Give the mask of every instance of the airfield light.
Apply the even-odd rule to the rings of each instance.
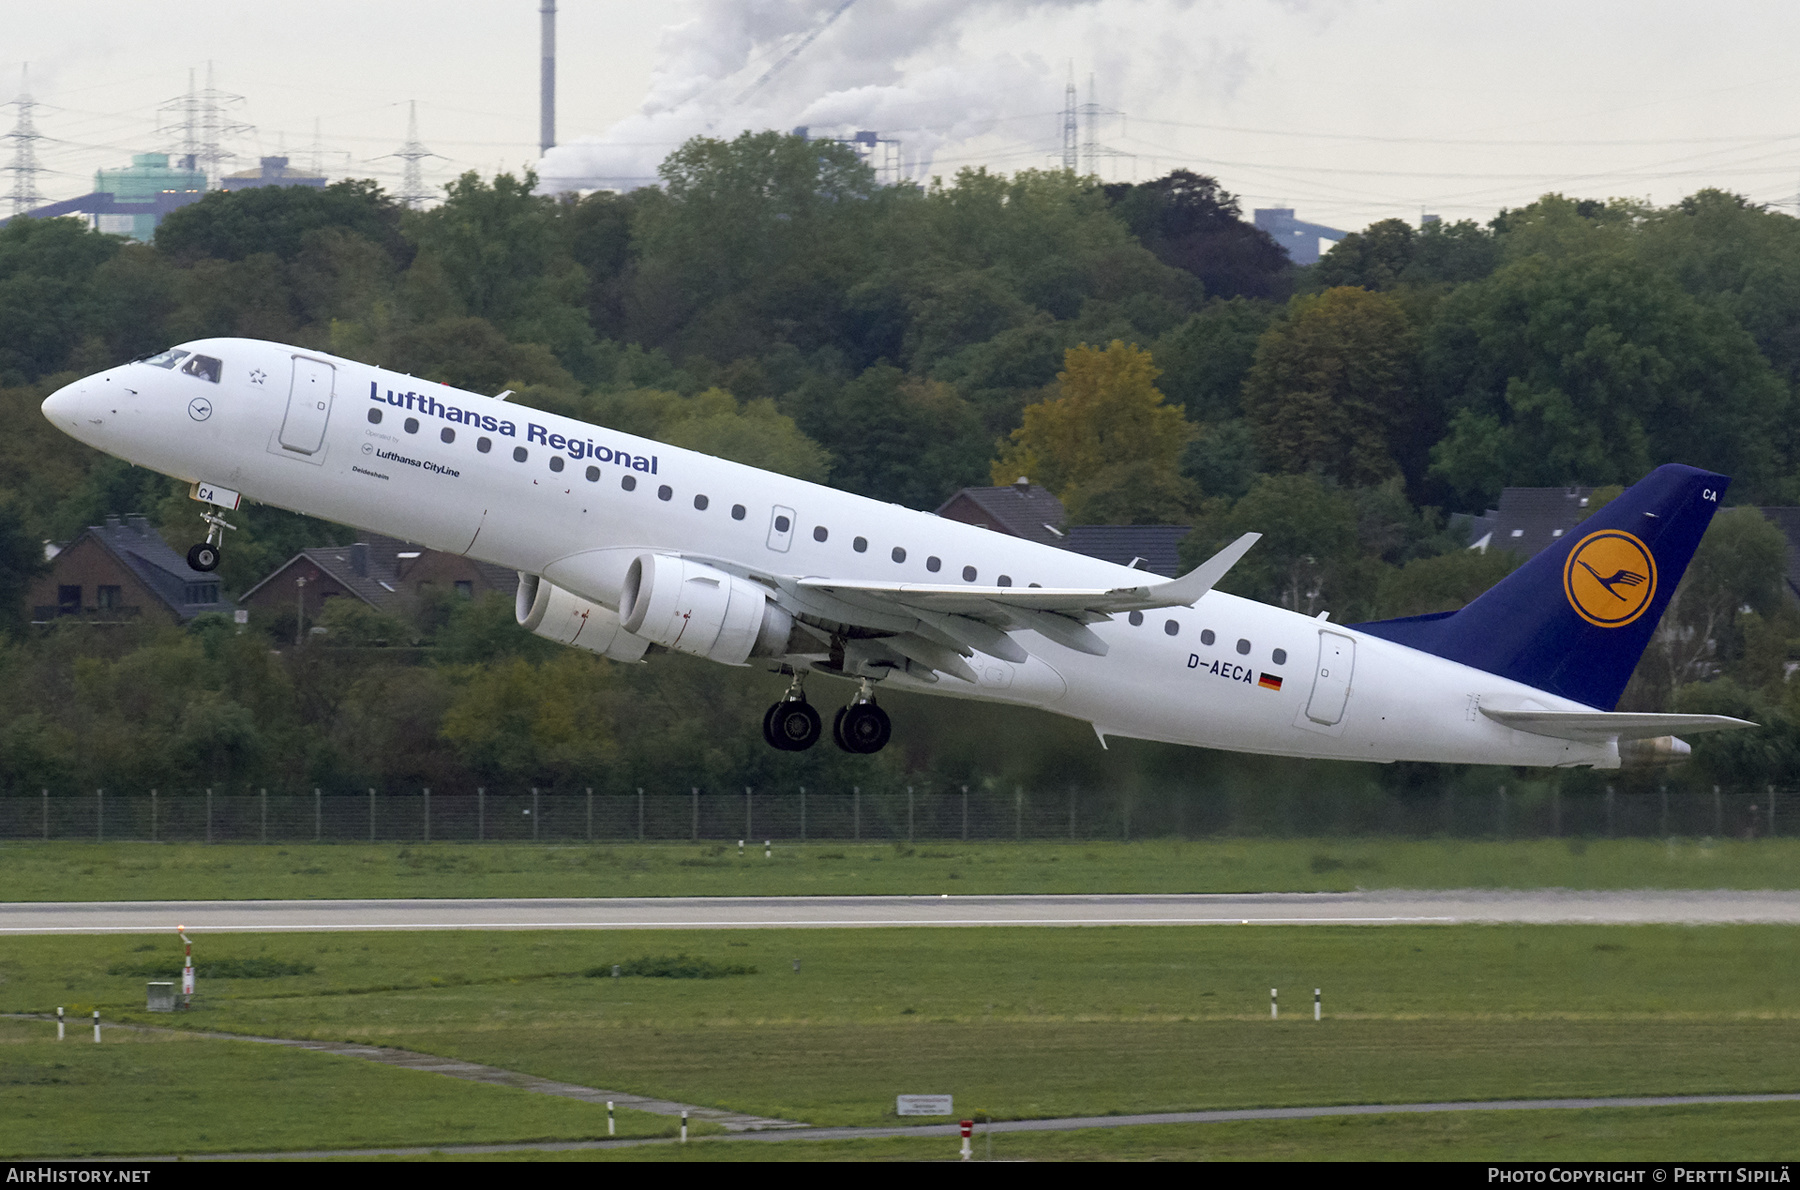
[[[178,934],[184,945],[184,966],[182,974],[182,1004],[184,1008],[188,1006],[194,993],[195,986],[194,971],[192,960],[192,942],[185,933],[185,925],[178,925]]]
[[[65,1011],[63,1006],[58,1006],[57,1011],[57,1038],[60,1042],[65,1039]]]

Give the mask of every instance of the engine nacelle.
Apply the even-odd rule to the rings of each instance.
[[[588,650],[618,661],[633,662],[640,660],[651,642],[628,632],[622,627],[618,614],[601,605],[590,602],[536,576],[521,572],[515,607],[517,622],[529,631],[558,643]]]
[[[1622,767],[1627,769],[1659,767],[1683,763],[1691,758],[1691,747],[1684,741],[1673,736],[1663,736],[1645,739],[1622,740],[1617,743]]]
[[[671,649],[731,665],[743,665],[750,656],[778,656],[784,653],[794,624],[791,616],[769,600],[763,587],[710,566],[669,555],[644,554],[633,560],[627,571],[620,597],[620,619],[625,630]]]

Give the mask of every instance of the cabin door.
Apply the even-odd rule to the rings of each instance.
[[[1307,717],[1314,722],[1326,726],[1335,725],[1342,719],[1350,690],[1355,658],[1354,640],[1341,634],[1322,630],[1319,634],[1319,651],[1314,684],[1306,710]]]
[[[332,365],[303,357],[294,357],[292,380],[285,418],[280,431],[279,442],[284,449],[306,455],[313,455],[320,450],[328,421],[333,397],[335,370]]]

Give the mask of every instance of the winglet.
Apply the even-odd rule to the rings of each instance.
[[[1249,531],[1185,575],[1173,580],[1152,586],[1119,589],[1111,594],[1121,598],[1115,605],[1122,610],[1136,610],[1175,606],[1191,607],[1218,583],[1233,566],[1260,540],[1261,534]]]

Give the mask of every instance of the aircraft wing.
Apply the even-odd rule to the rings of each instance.
[[[1019,664],[1027,658],[1026,650],[1008,634],[1015,629],[1029,629],[1068,648],[1102,657],[1108,646],[1086,626],[1116,613],[1193,605],[1219,582],[1261,537],[1249,532],[1187,574],[1177,579],[1116,588],[1063,588],[904,583],[816,578],[792,579],[790,589],[802,604],[813,603],[822,615],[871,629],[895,633],[887,642],[914,661],[961,676],[966,669],[959,658],[977,650]]]
[[[1539,710],[1506,710],[1480,706],[1481,714],[1503,725],[1534,734],[1580,742],[1602,742],[1615,737],[1622,741],[1758,727],[1754,722],[1718,715],[1612,712],[1582,712]]]

